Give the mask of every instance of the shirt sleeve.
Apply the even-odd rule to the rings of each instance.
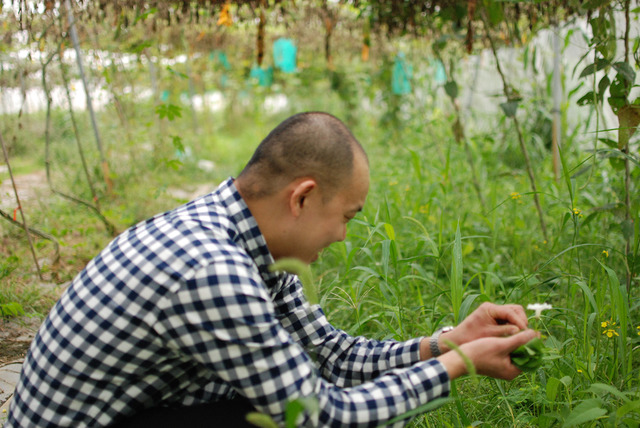
[[[348,388],[342,388],[322,378],[310,356],[289,332],[282,325],[271,297],[257,271],[250,262],[231,257],[224,262],[200,268],[187,284],[173,295],[171,305],[166,308],[167,342],[179,352],[209,368],[213,377],[230,385],[236,392],[249,399],[257,409],[272,416],[278,423],[283,421],[287,403],[297,397],[316,397],[321,412],[314,417],[305,414],[304,426],[366,427],[384,424],[393,418],[439,397],[449,394],[449,378],[442,364],[434,359],[387,372],[372,381]],[[361,365],[375,365],[370,362]]]

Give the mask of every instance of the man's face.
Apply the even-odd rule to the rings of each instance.
[[[296,257],[308,263],[315,261],[322,250],[331,244],[345,239],[347,223],[361,210],[365,202],[369,187],[369,169],[366,161],[362,155],[355,155],[353,175],[330,200],[322,201],[322,192],[317,192],[307,201],[308,205],[300,219],[301,223],[299,229],[298,246],[294,249]]]

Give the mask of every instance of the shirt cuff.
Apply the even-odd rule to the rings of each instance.
[[[394,356],[398,359],[392,367],[408,367],[420,362],[420,344],[423,338],[416,338],[408,340],[402,343],[401,349],[397,350]]]
[[[440,398],[448,397],[450,392],[450,378],[445,366],[438,360],[434,358],[416,364],[415,369],[410,371],[409,378],[410,382],[414,385],[419,397],[421,403],[425,403]]]

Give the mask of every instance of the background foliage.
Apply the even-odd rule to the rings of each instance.
[[[401,340],[432,333],[438,326],[459,322],[481,302],[518,303],[548,302],[554,306],[535,325],[543,334],[549,352],[541,368],[511,382],[458,380],[449,403],[416,419],[415,426],[640,426],[639,362],[640,328],[639,307],[638,136],[634,133],[640,121],[637,71],[640,66],[638,1],[445,1],[412,2],[394,1],[193,1],[4,2],[0,78],[3,103],[0,127],[9,162],[0,172],[0,308],[4,317],[46,314],[57,294],[116,233],[154,214],[212,190],[224,177],[237,174],[259,141],[283,118],[303,110],[326,110],[345,120],[365,147],[371,159],[372,188],[364,211],[352,222],[347,239],[330,247],[313,267],[323,306],[332,322],[350,333]],[[28,225],[41,234],[31,234],[37,266],[31,254],[8,172],[9,164],[16,178],[35,177],[21,204]],[[274,61],[272,43],[285,36],[298,47],[295,72],[281,71]],[[72,6],[83,69],[77,64],[67,6]],[[93,98],[94,121],[84,106],[83,74]],[[400,92],[393,90],[398,66],[406,78]],[[552,47],[558,35],[555,62]],[[43,291],[42,282],[55,285]]]

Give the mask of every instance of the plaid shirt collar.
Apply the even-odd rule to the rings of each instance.
[[[269,268],[275,261],[268,248],[264,236],[260,230],[256,220],[235,185],[235,179],[229,176],[213,193],[214,199],[218,199],[220,204],[226,209],[227,218],[234,224],[235,230],[230,230],[230,235],[233,241],[245,250],[255,263],[266,285],[270,288],[278,284],[285,275],[278,273],[270,272]]]

